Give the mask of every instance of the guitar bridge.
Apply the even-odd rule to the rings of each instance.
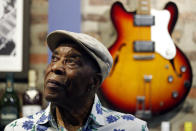
[[[144,75],[144,78],[145,82],[151,82],[152,78],[152,75]]]

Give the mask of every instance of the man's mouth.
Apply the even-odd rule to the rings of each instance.
[[[47,82],[47,87],[55,91],[65,87],[65,85],[55,80],[49,79]],[[60,87],[60,88],[59,89],[59,87]]]

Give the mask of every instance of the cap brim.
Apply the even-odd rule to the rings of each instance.
[[[50,50],[53,51],[57,48],[59,44],[63,41],[65,42],[67,40],[71,40],[76,42],[80,44],[81,44],[80,41],[79,41],[71,35],[70,34],[69,32],[64,32],[66,31],[57,30],[59,31],[55,31],[51,33],[47,36],[47,43]]]

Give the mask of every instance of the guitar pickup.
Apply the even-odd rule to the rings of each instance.
[[[137,26],[151,26],[155,24],[155,17],[150,15],[134,15],[134,25]]]
[[[135,41],[133,46],[135,46],[133,48],[134,52],[154,52],[155,48],[155,45],[153,41]]]

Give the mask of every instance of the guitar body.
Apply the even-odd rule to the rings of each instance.
[[[166,14],[168,14],[168,21],[167,21],[160,26],[161,22],[156,21],[156,12],[155,15],[155,25],[151,27],[151,26],[134,26],[134,19],[137,12],[127,12],[119,1],[113,4],[111,11],[111,15],[112,21],[116,29],[117,33],[117,38],[115,42],[109,49],[114,61],[114,63],[110,74],[104,82],[101,89],[105,98],[115,107],[120,111],[132,113],[137,114],[142,114],[149,113],[149,111],[151,115],[158,115],[166,112],[172,109],[181,103],[186,97],[191,87],[192,81],[192,72],[190,64],[188,60],[181,50],[174,44],[170,36],[172,32],[177,19],[177,6],[173,3],[168,3],[165,7]],[[140,41],[154,41],[155,45],[154,52],[139,52],[134,50],[134,42],[139,40]],[[162,30],[157,30],[156,26],[159,23],[159,27],[161,26]]]

